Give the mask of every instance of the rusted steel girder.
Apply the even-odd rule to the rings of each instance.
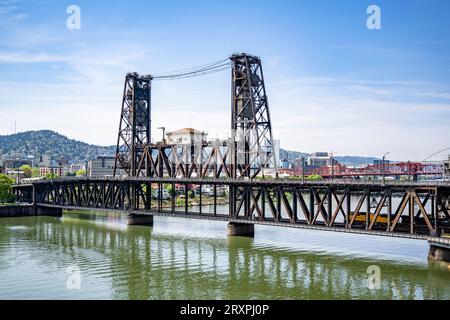
[[[133,210],[156,213],[178,213],[193,216],[202,215],[201,205],[199,213],[191,212],[191,205],[187,199],[194,194],[197,206],[207,197],[213,207],[214,217],[217,216],[217,206],[226,198],[229,213],[220,215],[232,219],[258,223],[271,223],[288,226],[314,226],[339,230],[348,230],[381,231],[388,234],[432,235],[437,236],[450,230],[449,200],[450,196],[450,185],[392,184],[337,184],[321,182],[310,183],[276,180],[248,181],[236,179],[162,178],[140,179],[66,179],[38,182],[25,186],[16,186],[14,190],[21,201],[65,208],[78,208],[128,211]],[[182,211],[175,210],[175,204],[181,200],[184,204]],[[167,187],[171,187],[171,191],[166,194]],[[205,185],[209,191],[204,191]]]

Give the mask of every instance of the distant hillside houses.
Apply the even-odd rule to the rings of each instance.
[[[0,173],[13,173],[17,176],[53,176],[60,177],[83,174],[92,177],[109,176],[113,174],[116,146],[101,146],[93,145],[72,139],[51,130],[42,130],[38,131],[28,131],[10,135],[0,136]],[[333,157],[331,153],[323,152],[306,153],[302,152],[285,150],[277,147],[274,151],[279,163],[279,168],[285,170],[296,170],[335,165],[339,163],[347,165],[364,165],[375,162],[378,158],[349,156],[339,157]],[[207,141],[207,133],[191,128],[185,128],[169,132],[164,137],[168,143],[189,144]],[[19,169],[24,167],[33,168],[32,172],[28,169],[23,172]]]

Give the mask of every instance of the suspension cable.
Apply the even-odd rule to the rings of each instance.
[[[176,71],[158,74],[154,75],[152,78],[156,80],[172,80],[193,77],[209,74],[220,72],[229,68],[231,64],[228,58],[220,61],[197,67],[189,68]]]

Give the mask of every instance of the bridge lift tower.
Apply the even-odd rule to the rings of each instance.
[[[228,145],[231,156],[228,164],[230,168],[232,178],[254,177],[267,168],[277,169],[277,163],[273,149],[273,141],[268,102],[265,88],[261,62],[260,58],[243,53],[233,55],[227,59],[201,67],[189,69],[179,73],[150,76],[141,76],[136,73],[130,73],[126,75],[116,152],[114,176],[118,175],[121,169],[126,176],[136,177],[140,176],[149,177],[155,175],[150,165],[155,162],[152,158],[152,149],[158,149],[151,142],[151,80],[172,80],[189,77],[193,77],[222,71],[231,68],[232,78],[232,91],[231,102],[232,114],[231,123],[233,146]]]
[[[116,176],[119,170],[124,170],[124,174],[131,177],[144,176],[150,177],[150,163],[145,151],[148,147],[151,141],[151,76],[141,76],[136,73],[129,73],[126,75],[123,95],[122,108],[117,143],[114,171],[113,175]]]
[[[260,58],[244,54],[235,54],[230,57],[232,64],[232,109],[231,128],[236,142],[235,161],[236,166],[234,172],[234,178],[247,177],[255,177],[260,171],[270,167],[277,169],[277,163],[272,149],[273,145],[273,141],[271,123],[268,102],[265,87],[261,62]]]

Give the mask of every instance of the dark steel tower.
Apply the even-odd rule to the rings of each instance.
[[[116,152],[114,171],[114,176],[118,175],[121,169],[125,175],[133,177],[142,176],[150,176],[150,162],[148,148],[151,141],[151,76],[141,76],[136,73],[127,73],[125,81],[119,129]]]
[[[254,177],[268,168],[277,169],[277,165],[273,148],[273,142],[270,115],[260,58],[242,53],[232,55],[229,59],[181,73],[156,76],[141,76],[136,73],[130,73],[126,75],[119,129],[114,170],[114,176],[121,174],[132,177],[157,175],[161,177],[166,174],[170,176],[177,175],[178,161],[179,155],[176,146],[166,145],[151,145],[150,135],[151,105],[151,80],[171,80],[186,77],[190,77],[222,71],[232,66],[232,117],[231,121],[232,135],[221,164],[226,170],[225,175],[234,178]],[[194,165],[195,160],[191,155],[191,163],[187,163],[185,168],[202,168],[202,162],[198,167]],[[181,176],[190,176],[192,170],[187,170]],[[214,158],[215,153],[207,157],[207,162]],[[215,174],[220,176],[220,171]],[[201,146],[203,152],[205,146]],[[207,168],[211,164],[205,164]],[[157,157],[152,156],[156,153]]]
[[[237,178],[246,177],[254,177],[264,169],[271,167],[277,170],[275,155],[273,151],[273,142],[270,115],[263,74],[260,58],[243,53],[241,54],[235,54],[230,57],[232,64],[232,117],[231,122],[232,134],[236,141],[235,145],[233,167],[233,177]]]

